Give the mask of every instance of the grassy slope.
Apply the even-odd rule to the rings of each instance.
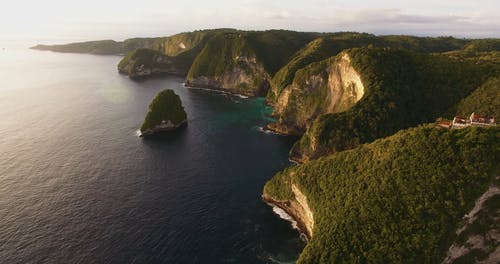
[[[301,140],[295,144],[292,150],[292,157],[300,159],[303,154],[308,157],[316,158],[323,155],[342,150],[352,148],[360,144],[393,134],[399,130],[434,120],[465,97],[486,80],[490,76],[497,74],[489,68],[469,62],[459,61],[442,56],[434,56],[400,50],[362,48],[349,51],[354,67],[361,75],[366,91],[364,98],[348,111],[340,113],[323,115],[316,119]]]
[[[475,127],[462,130],[445,130],[426,126],[399,132],[394,135],[351,150],[342,152],[297,166],[289,168],[275,176],[265,187],[265,192],[280,200],[289,199],[294,196],[290,190],[291,183],[297,184],[306,196],[314,214],[315,226],[313,238],[302,253],[298,263],[437,263],[441,261],[464,214],[472,208],[475,200],[484,192],[494,176],[500,174],[500,128],[483,129]]]
[[[179,96],[172,91],[174,90],[166,89],[157,94],[149,106],[149,110],[145,119],[141,127],[141,131],[144,131],[155,126],[160,124],[164,120],[170,120],[173,124],[177,125],[186,120],[187,116]]]

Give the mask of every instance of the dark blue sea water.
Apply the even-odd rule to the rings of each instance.
[[[263,133],[258,129],[265,124],[270,109],[265,107],[263,99],[248,99],[201,90],[183,88],[180,78],[158,78],[136,83],[116,73],[116,65],[121,57],[70,54],[9,49],[0,51],[0,263],[282,263],[295,261],[304,244],[289,223],[279,218],[260,198],[264,183],[276,172],[288,166],[287,153],[294,139]],[[166,138],[147,140],[139,138],[136,133],[147,111],[148,105],[157,92],[166,88],[174,89],[180,96],[188,115],[189,127]]]

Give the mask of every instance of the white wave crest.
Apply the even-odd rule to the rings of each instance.
[[[281,218],[290,222],[293,228],[300,231],[299,227],[298,229],[298,224],[291,216],[278,206],[274,205],[271,204],[273,211],[276,214]]]
[[[280,135],[280,134],[270,130],[263,128],[265,127],[260,126],[256,128],[258,129],[257,130],[260,132],[267,134],[276,135]]]
[[[242,99],[246,99],[250,97],[241,94],[233,93],[232,92],[219,89],[213,89],[209,88],[197,87],[186,86],[184,82],[183,86],[189,89],[206,91],[209,92],[219,93],[219,94],[235,96],[240,98]]]

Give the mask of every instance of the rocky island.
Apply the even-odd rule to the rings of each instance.
[[[143,137],[151,136],[175,130],[187,124],[187,115],[183,107],[179,96],[172,90],[168,89],[162,91],[154,98],[149,107],[149,110],[143,124],[140,129],[142,138]]]

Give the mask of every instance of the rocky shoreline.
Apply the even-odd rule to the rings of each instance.
[[[313,215],[307,203],[307,199],[300,191],[295,185],[291,186],[295,196],[295,199],[291,200],[281,201],[275,199],[266,193],[264,192],[262,196],[263,201],[268,204],[276,206],[280,208],[286,212],[291,218],[297,222],[297,227],[301,233],[305,235],[309,241],[313,236],[314,224],[314,220]]]
[[[302,136],[303,132],[291,126],[282,125],[278,123],[274,122],[273,122],[266,124],[263,129],[267,131],[270,131],[276,134],[287,136]]]
[[[276,206],[282,209],[287,214],[297,223],[297,227],[300,233],[305,235],[308,241],[312,238],[312,234],[308,232],[308,230],[306,227],[306,223],[305,221],[300,215],[298,208],[294,207],[292,203],[288,201],[279,201],[275,200],[268,195],[263,193],[262,198],[264,202],[271,206]]]
[[[169,120],[169,122],[164,122],[161,124],[152,128],[140,132],[140,137],[149,137],[158,136],[162,134],[171,132],[176,131],[176,130],[187,126],[187,120],[184,121],[177,125],[172,124]]]

